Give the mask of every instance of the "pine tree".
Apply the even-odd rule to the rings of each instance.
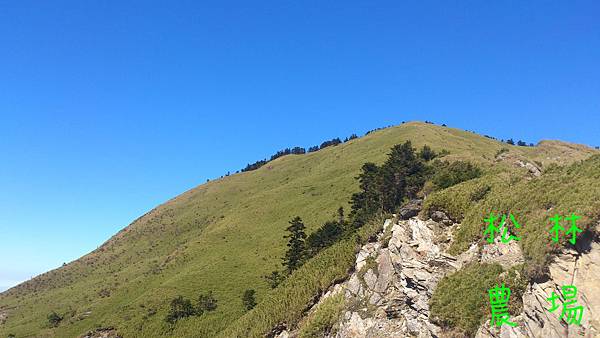
[[[425,144],[419,154],[419,157],[425,161],[429,161],[435,158],[438,155],[428,146],[426,145]]]
[[[341,223],[334,221],[329,221],[310,235],[306,240],[307,248],[307,255],[311,257],[318,253],[321,250],[331,245],[337,241],[343,234],[344,230]]]
[[[287,272],[290,273],[302,265],[306,255],[306,249],[305,238],[306,240],[305,226],[300,217],[297,216],[289,222],[290,226],[286,230],[290,233],[283,238],[289,238],[288,245],[287,243],[288,249],[283,260],[283,264],[286,268]]]
[[[351,200],[351,211],[350,216],[352,219],[355,227],[359,227],[363,225],[365,221],[369,219],[373,215],[380,211],[381,203],[381,193],[380,188],[381,184],[380,175],[380,168],[373,163],[367,162],[361,168],[362,171],[357,178],[359,182],[360,191],[352,195]]]
[[[424,174],[425,168],[421,160],[416,157],[410,141],[408,141],[403,144],[393,146],[388,159],[381,169],[382,173],[382,210],[385,212],[394,212],[396,207],[400,205],[405,197],[414,198],[424,183],[425,179]]]

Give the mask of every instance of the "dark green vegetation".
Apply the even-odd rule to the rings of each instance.
[[[294,147],[292,148],[287,148],[279,151],[272,155],[269,160],[265,159],[257,161],[251,164],[249,164],[240,172],[245,172],[255,170],[261,167],[271,161],[283,156],[292,154],[297,155],[305,154],[307,152],[305,148],[299,147]],[[335,146],[352,140],[358,138],[357,134],[353,134],[342,141],[338,137],[324,142],[319,146],[313,146],[308,149],[308,152],[314,152],[331,146]]]
[[[291,220],[288,228],[286,229],[290,234],[283,237],[285,238],[289,238],[288,245],[287,243],[288,248],[283,259],[283,264],[286,269],[287,273],[290,273],[303,264],[306,258],[306,247],[305,242],[306,236],[305,231],[305,226],[300,217],[296,217]]]
[[[494,287],[502,285],[510,289],[509,313],[514,316],[519,314],[522,310],[522,296],[526,288],[528,280],[521,265],[504,272],[501,266],[497,264],[486,264],[472,263],[459,271],[444,277],[437,286],[430,302],[431,319],[441,326],[467,336],[474,336],[477,330],[484,320],[489,320],[490,308],[488,290]]]
[[[207,292],[209,293],[199,295],[197,312],[201,314],[205,313],[203,312],[208,312],[216,310],[218,301],[217,300],[213,295],[212,291]]]
[[[170,304],[170,308],[169,312],[165,318],[165,321],[169,323],[174,324],[177,320],[191,316],[196,315],[197,312],[191,301],[188,299],[183,298],[183,296],[178,296],[172,300]]]
[[[211,290],[209,293],[199,295],[197,306],[192,305],[192,301],[181,296],[179,296],[173,299],[170,304],[170,309],[165,319],[166,323],[174,324],[180,319],[192,316],[200,316],[207,312],[216,310],[217,306],[217,301],[214,297]]]
[[[53,311],[47,316],[49,325],[52,327],[57,327],[63,319],[64,317],[60,315]]]
[[[409,140],[403,144],[392,147],[387,159],[381,167],[373,163],[366,163],[363,167],[363,171],[357,178],[360,182],[360,191],[352,195],[350,202],[352,209],[349,222],[345,220],[343,207],[339,207],[337,211],[337,219],[329,221],[315,231],[307,238],[305,232],[305,226],[299,216],[294,217],[290,222],[286,230],[289,234],[283,237],[288,239],[287,250],[283,258],[284,274],[274,270],[267,278],[271,287],[275,288],[280,282],[279,278],[284,278],[322,250],[338,241],[343,237],[348,237],[367,222],[377,218],[377,216],[392,213],[407,199],[416,197],[416,193],[421,190],[426,179],[442,170],[448,172],[447,167],[453,166],[437,161],[432,165],[428,165],[424,159],[434,159],[438,154],[425,145],[418,156]],[[471,178],[469,174],[452,176],[452,184],[456,184]],[[478,170],[469,164],[468,168]]]
[[[242,297],[242,301],[246,309],[249,310],[253,309],[256,305],[255,292],[256,294],[255,290],[251,289],[246,289]]]
[[[450,162],[439,162],[435,164],[436,171],[432,179],[432,183],[439,189],[445,189],[457,184],[481,176],[481,171],[479,168],[468,162],[460,161]]]
[[[362,171],[358,177],[360,191],[352,195],[351,201],[352,209],[351,216],[355,227],[359,227],[378,213],[392,213],[405,199],[414,198],[425,182],[428,170],[424,161],[417,156],[410,141],[393,146],[384,164],[380,166],[370,162],[365,163],[362,167]],[[435,153],[428,148],[424,148],[420,153],[426,153],[426,157],[431,158],[435,157]]]
[[[464,223],[453,249],[458,253],[472,240],[480,240],[479,227],[483,214],[492,210],[500,212],[521,195],[511,197],[509,189],[542,191],[539,197],[530,195],[510,207],[524,226],[521,243],[530,257],[529,262],[546,255],[539,248],[547,243],[542,223],[534,228],[534,217],[545,218],[545,208],[541,213],[536,206],[553,206],[557,212],[589,212],[581,224],[594,220],[598,200],[597,159],[576,163],[573,167],[551,168],[552,162],[562,166],[587,158],[596,151],[580,146],[548,141],[534,147],[512,146],[465,131],[421,123],[407,123],[400,126],[374,131],[363,137],[301,155],[291,154],[277,158],[255,170],[230,176],[204,184],[173,199],[142,216],[95,251],[63,267],[40,276],[0,295],[0,310],[8,313],[6,323],[0,326],[0,335],[75,337],[98,327],[113,327],[126,337],[170,336],[185,337],[258,337],[282,322],[298,326],[308,304],[335,281],[344,279],[354,263],[356,248],[381,229],[382,220],[369,221],[346,236],[329,236],[337,233],[336,226],[325,227],[326,222],[339,222],[338,209],[353,210],[349,199],[355,193],[365,192],[355,178],[365,171],[360,170],[367,161],[375,164],[371,169],[379,171],[392,147],[410,140],[414,148],[421,150],[425,144],[437,153],[448,150],[441,160],[451,163],[459,160],[472,163],[482,170],[481,176],[444,189],[433,186],[425,203],[426,212],[438,209],[447,210]],[[310,258],[285,278],[270,275],[273,270],[279,270],[287,248],[283,238],[287,222],[299,214],[305,226],[306,242],[319,243]],[[180,318],[173,325],[163,321],[171,309],[170,302],[179,295],[194,304],[200,290],[213,290],[219,301],[216,310]],[[543,177],[529,180],[525,169],[516,167],[513,159],[539,162],[545,169]],[[386,204],[419,193],[408,187],[421,180],[416,176],[414,181],[406,182],[400,179],[391,192],[402,191],[404,195],[386,199]],[[332,311],[307,322],[316,330],[329,327],[336,306]],[[256,306],[248,312],[240,298],[248,288],[255,290]],[[53,311],[65,318],[55,328],[49,327],[47,315]],[[308,239],[321,228],[322,235]],[[537,265],[528,264],[524,269],[530,270]],[[496,158],[501,148],[509,149]],[[401,166],[401,170],[410,170],[413,166]],[[277,287],[273,289],[270,280],[276,281]],[[372,207],[381,209],[381,202]]]

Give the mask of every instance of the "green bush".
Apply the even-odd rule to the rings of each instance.
[[[444,189],[460,183],[469,180],[479,177],[482,173],[479,168],[469,162],[461,161],[457,161],[449,163],[447,162],[436,161],[434,164],[435,173],[431,181],[440,189]]]
[[[189,299],[186,299],[182,296],[178,296],[171,301],[170,305],[170,309],[166,317],[165,316],[165,321],[173,325],[178,320],[187,317],[192,316],[197,314],[196,310]]]
[[[501,188],[502,183],[502,179],[496,176],[487,175],[458,184],[449,188],[431,193],[424,202],[423,209],[421,213],[422,217],[429,217],[433,211],[444,211],[454,222],[461,222],[469,210],[478,208],[473,204],[481,202],[489,196],[491,191]]]
[[[197,312],[199,315],[205,313],[203,312],[207,312],[214,311],[217,307],[217,300],[213,295],[212,291],[207,292],[209,293],[201,294],[199,297],[198,301]]]
[[[49,323],[51,327],[57,327],[63,319],[63,316],[61,316],[55,312],[53,311],[47,316],[48,322]]]

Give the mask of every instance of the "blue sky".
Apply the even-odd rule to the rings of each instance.
[[[525,139],[528,143],[550,138],[600,146],[600,4],[594,1],[551,2],[413,1],[318,1],[293,2],[275,1],[160,1],[13,1],[0,4],[0,289],[84,255],[150,208],[198,184],[266,156],[285,146],[311,146],[327,138],[347,135],[409,120],[430,120],[503,138]]]

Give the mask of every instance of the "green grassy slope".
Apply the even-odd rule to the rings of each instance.
[[[40,276],[0,295],[0,312],[8,312],[8,319],[0,327],[0,335],[75,337],[97,327],[114,327],[126,337],[159,336],[212,336],[245,314],[240,297],[246,288],[256,289],[259,303],[270,291],[262,276],[279,267],[285,244],[282,237],[289,218],[298,215],[302,217],[309,230],[313,230],[332,217],[339,205],[345,207],[350,195],[358,188],[354,179],[364,161],[382,162],[393,145],[410,139],[416,148],[428,143],[434,150],[446,149],[450,151],[448,159],[466,159],[480,163],[488,171],[494,171],[501,167],[513,167],[508,161],[497,162],[494,155],[502,148],[508,148],[511,158],[522,158],[548,165],[552,163],[564,164],[589,157],[595,151],[585,147],[550,141],[533,148],[510,146],[466,131],[414,122],[375,132],[347,143],[308,154],[284,156],[254,171],[234,175],[204,184],[169,201],[146,214],[116,235],[95,251],[63,267]],[[182,320],[172,329],[163,322],[169,300],[179,294],[195,299],[199,293],[212,290],[220,303],[216,312]],[[58,328],[48,328],[46,316],[52,311],[68,315]]]

